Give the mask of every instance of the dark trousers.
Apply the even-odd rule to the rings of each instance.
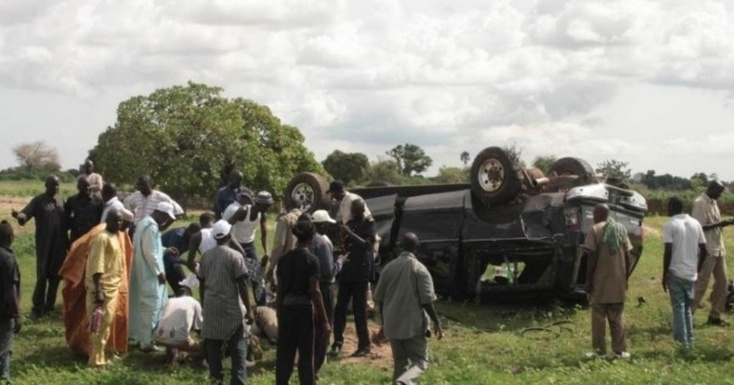
[[[10,360],[11,358],[14,335],[15,320],[10,318],[5,318],[0,316],[0,382],[11,381],[10,372]]]
[[[55,261],[49,256],[37,256],[36,261],[37,262],[36,269],[37,281],[33,292],[32,299],[33,306],[32,309],[33,314],[37,316],[42,316],[54,309],[56,303],[57,291],[59,286],[60,280],[58,273],[61,263]]]
[[[257,279],[253,280],[251,279],[254,298],[257,306],[264,306],[267,304],[267,300],[265,288],[263,279]],[[250,243],[239,243],[245,252],[245,257],[253,259],[259,262],[259,260],[254,242]]]
[[[278,313],[279,334],[277,343],[276,366],[276,385],[288,385],[293,369],[296,351],[299,357],[298,368],[298,374],[301,385],[315,385],[314,352],[315,323],[313,305],[283,305]]]
[[[323,328],[319,327],[316,327],[315,333],[315,360],[314,364],[316,373],[318,373],[325,361],[329,343],[330,335],[329,333],[324,333]],[[330,325],[333,325],[334,316],[333,305],[333,295],[330,283],[321,283],[320,288],[322,295],[324,305]]]
[[[227,343],[227,348],[231,356],[232,364],[230,385],[243,385],[247,383],[246,365],[247,343],[243,335],[243,328],[241,325],[228,341],[222,340],[206,339],[205,342],[210,375],[213,384],[223,384],[223,372],[222,368],[223,352],[223,344]]]
[[[180,282],[187,278],[182,264],[177,262],[181,261],[172,260],[168,259],[170,260],[164,261],[165,271],[166,278],[171,288],[175,294],[177,290],[181,287]]]
[[[355,324],[358,340],[358,349],[369,349],[370,345],[369,334],[367,326],[366,309],[367,304],[366,295],[368,282],[339,282],[336,306],[334,316],[334,345],[343,346],[343,335],[346,324],[348,305],[351,298]]]

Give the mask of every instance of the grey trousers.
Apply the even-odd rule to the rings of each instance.
[[[394,364],[393,381],[398,384],[411,385],[418,379],[427,368],[428,364],[427,339],[424,335],[420,335],[407,339],[395,339],[390,341],[393,357]]]
[[[614,303],[610,304],[591,304],[592,347],[599,354],[606,354],[606,323],[609,322],[613,353],[618,354],[627,351],[626,337],[624,315],[624,303]]]

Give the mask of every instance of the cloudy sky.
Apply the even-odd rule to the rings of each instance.
[[[115,122],[117,104],[129,97],[192,81],[223,87],[229,97],[241,96],[267,105],[286,123],[299,127],[319,160],[335,149],[364,152],[374,160],[396,144],[408,142],[418,144],[434,159],[433,173],[440,165],[460,166],[459,154],[466,149],[472,156],[488,145],[517,145],[529,163],[536,155],[577,156],[596,164],[606,159],[627,160],[634,172],[648,170],[685,176],[701,171],[734,181],[734,2],[701,0],[631,1],[551,0],[369,0],[365,1],[275,0],[1,0],[0,9],[0,169],[16,165],[11,148],[20,143],[41,140],[58,147],[64,167],[76,167],[95,143],[99,133]]]

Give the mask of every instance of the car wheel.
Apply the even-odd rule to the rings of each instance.
[[[303,212],[312,213],[317,210],[327,208],[329,204],[329,198],[326,193],[329,185],[325,178],[317,174],[305,172],[297,175],[291,179],[286,188],[284,196],[287,210],[298,206]]]
[[[570,175],[577,175],[579,178],[577,184],[589,184],[599,182],[592,166],[583,159],[571,157],[566,157],[557,160],[551,167],[548,172],[549,175],[555,174],[559,176]]]
[[[498,147],[488,147],[479,153],[474,159],[471,170],[471,189],[476,198],[489,205],[500,204],[505,203],[515,198],[522,189],[522,172],[519,166],[512,161],[507,152]]]

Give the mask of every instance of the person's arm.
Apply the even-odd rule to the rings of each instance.
[[[667,292],[668,287],[667,284],[668,273],[672,259],[672,247],[673,247],[672,243],[665,243],[664,246],[663,267],[662,282],[663,292]]]
[[[202,237],[201,232],[197,232],[190,237],[189,246],[187,258],[187,267],[191,272],[196,273],[196,256],[199,247],[201,243],[201,239]]]
[[[268,239],[267,220],[267,213],[262,211],[261,216],[260,224],[261,236],[261,243],[263,250],[263,263],[266,265],[269,258],[268,248],[268,244],[267,239]]]
[[[2,273],[0,285],[2,285],[3,291],[5,295],[4,301],[10,305],[10,314],[16,323],[16,329],[14,332],[20,332],[21,318],[19,291],[19,279],[20,275],[18,269],[18,263],[9,261],[0,266],[0,273]]]
[[[582,252],[586,257],[587,262],[586,281],[586,288],[587,294],[591,294],[594,290],[593,283],[593,279],[596,268],[597,261],[596,244],[596,235],[594,232],[594,227],[591,227],[586,235],[584,244],[582,246]]]
[[[159,284],[165,284],[165,273],[158,269],[156,250],[157,247],[154,234],[154,230],[150,224],[149,227],[143,230],[142,239],[142,245],[141,249],[143,257],[149,269],[155,273],[158,277]]]
[[[248,279],[246,273],[237,279],[237,284],[240,297],[245,305],[246,309],[245,319],[248,324],[251,324],[254,320],[253,312],[248,293],[248,284],[247,286]]]
[[[433,331],[437,338],[439,340],[443,338],[443,333],[441,324],[434,307],[433,303],[427,304],[422,304],[423,309],[429,316],[433,324]]]
[[[13,209],[11,212],[11,217],[16,218],[20,226],[24,226],[27,221],[34,217],[35,212],[38,200],[38,197],[34,197],[28,204],[27,206],[23,208],[19,213]]]
[[[104,293],[101,288],[101,283],[100,283],[103,273],[95,273],[93,276],[94,288],[95,292],[94,293],[94,303],[96,308],[102,307],[105,299]]]
[[[316,309],[317,320],[318,320],[320,324],[325,335],[329,334],[331,330],[331,326],[329,323],[328,317],[324,305],[322,293],[320,289],[319,281],[319,277],[315,275],[312,275],[309,280],[309,292],[311,296],[311,299]]]
[[[706,244],[704,243],[699,243],[699,257],[698,261],[697,270],[699,273],[701,270],[708,253],[707,252]]]
[[[275,233],[273,246],[272,248],[268,267],[266,271],[266,279],[269,281],[273,281],[273,271],[278,262],[280,257],[286,252],[286,246],[289,227],[286,218],[287,214],[282,216],[276,221],[275,228]]]
[[[63,207],[65,220],[64,221],[64,226],[62,230],[64,233],[68,233],[71,229],[71,224],[73,220],[73,216],[72,215],[73,211],[71,201],[72,203],[73,197],[74,196],[72,196],[64,202]]]

